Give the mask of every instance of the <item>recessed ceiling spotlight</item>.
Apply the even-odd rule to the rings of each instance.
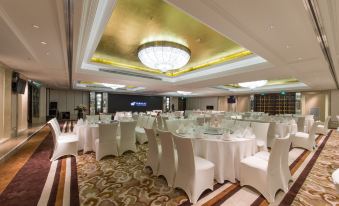
[[[33,23],[32,28],[37,29],[39,29],[41,27],[35,24],[34,25]]]
[[[177,91],[178,94],[184,95],[188,95],[192,94],[192,92],[186,91]]]
[[[268,28],[270,30],[274,29],[276,27],[273,25],[269,25]]]
[[[43,41],[39,42],[44,45],[47,45],[47,42]]]
[[[286,49],[288,49],[292,47],[290,45],[286,45]]]
[[[44,54],[49,55],[50,55],[50,52],[47,52]]]
[[[297,60],[302,60],[302,57],[298,57]]]
[[[103,86],[108,87],[114,90],[126,87],[125,85],[115,84],[106,83],[102,83]]]
[[[258,88],[256,87],[261,87],[267,84],[268,80],[257,80],[259,81],[243,82],[237,84],[241,87],[243,87],[253,89]]]

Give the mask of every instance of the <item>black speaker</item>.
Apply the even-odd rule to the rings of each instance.
[[[213,110],[214,108],[215,107],[211,105],[207,105],[206,108],[208,110]]]
[[[57,102],[50,102],[49,109],[57,109]]]

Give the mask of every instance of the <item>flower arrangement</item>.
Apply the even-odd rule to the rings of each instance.
[[[87,109],[87,107],[85,105],[81,104],[77,106],[76,106],[74,110],[80,111],[83,112],[81,111],[86,111]]]

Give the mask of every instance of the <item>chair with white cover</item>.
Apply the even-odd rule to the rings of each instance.
[[[70,136],[62,136],[57,133],[57,129],[55,125],[55,124],[50,121],[48,124],[52,131],[53,140],[54,146],[53,154],[50,160],[51,161],[57,160],[59,158],[66,155],[70,155],[77,156],[78,146],[78,137],[74,135]]]
[[[51,119],[48,123],[51,123],[53,125],[57,136],[63,137],[78,138],[77,135],[71,132],[62,132],[60,128],[60,126],[56,118]]]
[[[160,158],[161,154],[161,146],[157,143],[155,133],[156,132],[152,129],[150,129],[144,128],[146,135],[148,139],[148,146],[149,148],[147,154],[147,160],[145,164],[145,167],[149,166],[151,168],[154,175],[157,175],[159,167]]]
[[[161,116],[163,124],[163,129],[164,131],[168,131],[167,123],[166,122],[169,118],[166,116]]]
[[[267,200],[270,203],[274,202],[276,192],[280,189],[284,189],[284,185],[282,179],[283,176],[281,168],[282,156],[284,146],[288,144],[289,138],[277,138],[274,142],[268,161],[261,158],[255,156],[251,156],[246,158],[241,161],[240,166],[240,182],[241,186],[245,185],[249,185],[253,187],[261,193]]]
[[[166,120],[166,124],[169,132],[176,133],[176,132],[179,128],[180,124],[180,120],[176,119],[171,119],[173,120]]]
[[[267,138],[268,130],[270,123],[254,122],[253,123],[252,121],[251,126],[256,137],[257,147],[258,145],[259,150],[267,150]]]
[[[118,145],[118,149],[119,155],[120,155],[127,151],[131,151],[135,152],[137,151],[136,146],[136,140],[135,133],[136,121],[129,121],[125,122],[120,122],[120,136],[117,136]]]
[[[117,136],[118,123],[116,122],[117,123],[105,124],[99,124],[99,136],[100,137],[95,140],[96,154],[96,160],[98,161],[102,159],[104,157],[108,155],[113,155],[118,156],[118,148],[116,136]]]
[[[292,177],[289,167],[289,152],[291,143],[291,139],[289,133],[285,138],[289,140],[287,141],[286,141],[281,149],[282,150],[281,155],[282,155],[281,160],[280,169],[281,167],[282,177],[283,189],[285,193],[288,192],[288,185],[289,181],[293,180]],[[258,157],[267,161],[268,161],[270,156],[270,152],[266,151],[260,151],[253,156]]]
[[[305,132],[309,133],[311,129],[314,122],[314,115],[305,115],[305,125],[304,132]]]
[[[267,137],[267,147],[272,147],[273,143],[273,141],[275,138],[280,137],[277,133],[276,135],[276,126],[277,128],[276,122],[273,121],[269,123],[269,125]]]
[[[304,132],[305,128],[305,117],[298,117],[297,123],[298,131],[299,132]]]
[[[292,147],[300,147],[306,149],[312,152],[316,145],[315,141],[316,131],[318,123],[316,121],[312,126],[310,132],[311,133],[298,132],[294,134],[291,135],[292,141]]]
[[[335,170],[332,174],[332,179],[334,184],[336,188],[337,194],[339,194],[339,168]]]
[[[133,113],[132,115],[132,119],[135,121],[137,121],[139,117],[139,114],[137,113]]]
[[[207,189],[213,190],[214,168],[214,164],[208,160],[195,156],[194,157],[193,146],[190,138],[184,138],[179,136],[173,135],[174,142],[177,149],[178,159],[178,166],[176,174],[174,183],[174,187],[183,189],[186,193],[191,203],[195,204],[202,193]]]
[[[157,129],[158,129],[162,130],[163,128],[162,117],[159,115],[156,116]]]
[[[143,128],[145,124],[146,121],[147,123],[147,118],[149,117],[145,115],[141,115],[141,117],[140,115],[137,121],[137,127]]]
[[[316,133],[323,134],[323,135],[327,135],[328,131],[329,131],[328,126],[329,122],[331,118],[331,116],[330,116],[326,117],[326,118],[324,123],[318,123],[317,126]]]
[[[172,187],[174,183],[175,173],[176,175],[177,161],[177,155],[176,151],[174,147],[173,138],[171,132],[166,131],[158,130],[161,147],[161,152],[159,168],[157,176],[161,176],[160,175],[164,176],[167,181],[168,185],[168,186]]]
[[[150,129],[152,129],[155,121],[155,117],[151,117],[151,116],[147,118],[147,122],[145,122],[144,121],[143,128],[137,127],[135,128],[136,134],[136,138],[137,142],[139,142],[141,144],[147,143],[148,139],[145,132],[144,128]],[[143,120],[145,121],[145,119]]]

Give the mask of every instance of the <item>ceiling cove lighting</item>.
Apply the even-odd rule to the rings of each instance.
[[[178,69],[186,65],[190,59],[191,54],[189,49],[183,45],[177,43],[166,41],[155,41],[149,42],[144,44],[139,47],[138,52],[138,57],[143,64],[148,67],[154,69],[158,69],[163,72],[166,72],[172,70]]]
[[[187,95],[192,94],[192,92],[184,91],[177,91],[177,93],[183,95]]]
[[[102,83],[103,86],[108,87],[114,90],[121,88],[127,87],[124,85],[116,84]]]
[[[261,80],[257,81],[245,82],[239,83],[239,86],[252,89],[259,87],[261,87],[267,84],[268,81],[266,80]]]

